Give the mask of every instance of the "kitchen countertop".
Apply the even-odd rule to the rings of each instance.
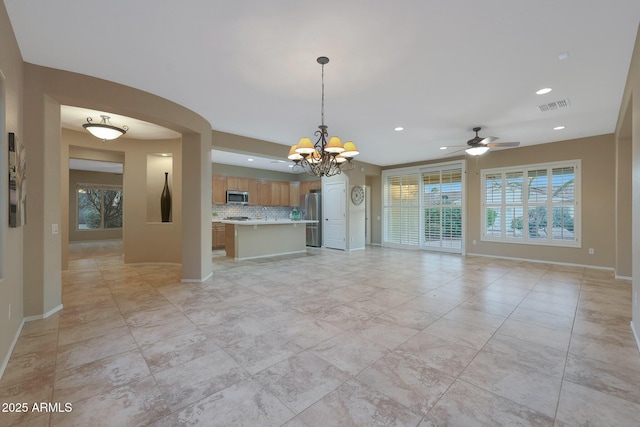
[[[318,220],[296,220],[284,219],[272,220],[256,219],[254,220],[225,220],[211,221],[214,222],[219,222],[227,224],[242,225],[278,225],[295,224],[299,224],[318,223]]]

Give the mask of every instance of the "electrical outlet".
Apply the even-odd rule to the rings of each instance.
[[[594,248],[589,248],[588,251],[589,255],[594,255],[595,253],[595,252]]]
[[[52,224],[51,227],[51,231],[52,235],[57,235],[59,231],[58,224]]]
[[[476,245],[477,243],[478,242],[474,239],[472,242],[473,245]]]

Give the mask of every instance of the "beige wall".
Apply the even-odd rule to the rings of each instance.
[[[122,181],[124,192],[123,249],[125,263],[160,262],[181,263],[181,245],[176,243],[182,241],[181,233],[182,219],[182,144],[180,140],[142,140],[126,138],[120,138],[105,144],[86,132],[62,129],[62,146],[67,147],[73,157],[97,160],[111,160],[120,159],[124,164],[124,171]],[[172,223],[161,223],[159,198],[164,184],[164,173],[168,163],[171,163]],[[73,200],[69,200],[66,205],[70,206],[68,222],[62,211],[64,223],[71,223]],[[173,157],[159,157],[158,153],[171,153]],[[63,179],[68,170],[62,170]],[[66,250],[63,242],[62,253]],[[69,230],[70,237],[74,234]]]
[[[293,174],[289,173],[238,166],[231,165],[219,164],[214,162],[212,165],[212,174],[239,177],[243,177],[257,179],[262,179],[278,181],[304,181],[315,178],[305,174]]]
[[[588,138],[503,150],[494,150],[483,156],[467,159],[467,253],[508,257],[613,268],[615,264],[615,145],[614,138],[612,134]],[[568,160],[581,159],[581,212],[582,216],[581,233],[581,248],[573,248],[488,242],[481,241],[480,219],[481,215],[481,195],[480,170],[485,169]],[[594,248],[596,254],[588,256],[588,248]],[[474,247],[472,240],[478,242]]]
[[[9,228],[7,214],[7,174],[3,172],[0,176],[0,235],[0,356],[0,375],[2,375],[7,363],[11,348],[23,318],[23,235],[25,227]],[[0,153],[1,170],[6,171],[7,159],[6,151],[7,143],[7,132],[13,132],[24,142],[22,111],[23,105],[23,62],[3,3],[0,3],[0,140],[2,149]],[[7,315],[11,305],[11,318]]]
[[[77,230],[77,218],[78,214],[76,189],[78,184],[92,184],[122,186],[123,180],[123,176],[119,174],[78,170],[69,170],[68,201],[68,224],[69,242],[76,242],[98,240],[122,239],[122,229],[111,229]]]
[[[374,176],[366,176],[366,185],[370,186],[371,190],[370,192],[371,196],[371,210],[370,214],[371,226],[371,243],[379,245],[382,243],[382,183],[381,174]]]
[[[640,349],[640,304],[638,300],[640,296],[640,163],[640,28],[636,40],[626,84],[616,127],[616,136],[619,142],[624,148],[625,140],[631,139],[631,171],[632,193],[631,232],[621,228],[621,233],[627,232],[632,235],[632,257],[630,263],[632,270],[632,325],[634,329],[636,341]],[[622,246],[619,250],[623,250]]]
[[[616,265],[616,175],[616,147],[614,134],[604,135],[532,146],[492,151],[482,156],[467,157],[466,168],[466,191],[467,195],[466,216],[466,253],[499,257],[507,257],[609,268],[613,269]],[[582,205],[581,248],[570,248],[481,241],[481,203],[480,170],[485,169],[498,168],[577,159],[581,160],[581,199]],[[433,161],[391,166],[383,169],[424,165],[438,162]],[[588,248],[594,248],[596,254],[588,255]],[[440,160],[440,162],[461,158],[457,157]]]
[[[33,266],[25,270],[24,303],[26,316],[46,313],[60,305],[61,283],[61,236],[51,234],[51,224],[62,224],[61,189],[64,182],[62,175],[62,161],[50,161],[62,158],[60,122],[60,105],[73,105],[121,114],[165,126],[182,134],[182,162],[189,165],[182,175],[182,217],[180,230],[184,239],[173,244],[181,254],[183,280],[199,281],[211,275],[210,249],[211,245],[210,221],[211,177],[210,151],[211,147],[211,128],[208,122],[196,114],[172,102],[138,90],[87,76],[24,63],[24,114],[30,118],[30,125],[24,136],[30,161],[30,190],[27,196],[29,207],[24,243],[26,252],[33,261]],[[125,209],[125,224],[136,224],[137,217],[129,218]],[[131,164],[144,164],[146,153]],[[129,185],[125,172],[125,192]],[[146,169],[143,173],[142,181],[146,181]]]

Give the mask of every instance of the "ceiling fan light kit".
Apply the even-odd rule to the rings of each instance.
[[[482,127],[474,127],[473,130],[476,134],[475,137],[467,141],[469,148],[465,149],[465,152],[470,155],[476,156],[481,155],[485,153],[494,147],[514,147],[519,145],[519,142],[494,142],[499,138],[491,136],[484,138],[480,137],[478,134]]]
[[[287,158],[294,162],[294,170],[301,167],[307,174],[320,177],[324,176],[328,177],[341,174],[344,167],[348,170],[354,169],[355,165],[351,162],[353,158],[359,154],[357,147],[352,141],[348,141],[343,144],[339,137],[335,136],[329,137],[327,127],[324,123],[324,65],[329,62],[329,58],[322,56],[317,58],[317,62],[322,66],[322,90],[321,113],[321,124],[315,134],[318,138],[314,145],[309,137],[304,137],[299,140],[297,144],[291,146]]]

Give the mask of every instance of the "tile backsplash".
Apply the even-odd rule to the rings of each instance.
[[[269,219],[286,219],[290,218],[290,214],[294,208],[286,207],[268,207],[241,205],[212,205],[212,219],[223,219],[227,217],[245,216],[254,219],[259,216],[263,218],[267,215]]]

